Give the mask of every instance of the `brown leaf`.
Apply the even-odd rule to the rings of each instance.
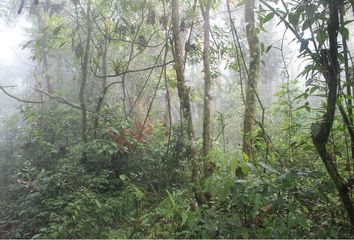
[[[272,211],[273,205],[272,203],[268,205],[261,208],[260,207],[260,211],[265,212],[263,213],[268,213]]]

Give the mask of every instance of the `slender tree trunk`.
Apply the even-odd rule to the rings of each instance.
[[[248,43],[249,47],[250,56],[248,76],[248,80],[246,88],[246,102],[244,119],[243,134],[243,152],[247,155],[249,159],[253,158],[252,134],[255,130],[256,109],[257,91],[259,79],[260,52],[260,46],[258,34],[256,30],[255,21],[255,0],[246,0],[245,13],[246,30]]]
[[[107,92],[106,85],[107,87],[107,48],[108,50],[107,43],[108,39],[105,39],[103,44],[102,45],[101,49],[102,65],[102,76],[103,74],[102,81],[102,92],[99,98],[96,106],[94,124],[93,126],[94,130],[94,137],[97,137],[98,128],[100,112],[103,104],[104,102],[105,96]]]
[[[183,67],[182,47],[180,33],[179,8],[178,0],[172,0],[172,27],[174,48],[174,52],[175,66],[177,82],[177,88],[184,121],[184,127],[187,135],[188,141],[188,157],[191,162],[193,188],[197,202],[201,204],[207,202],[203,193],[202,193],[200,181],[198,163],[198,159],[194,133],[191,111],[191,107],[189,94],[189,90],[185,82]]]
[[[92,26],[91,21],[90,15],[91,13],[91,0],[89,0],[87,4],[87,9],[86,13],[87,17],[86,22],[87,26],[87,31],[86,46],[84,52],[83,58],[81,60],[82,76],[80,88],[79,96],[81,111],[81,123],[82,127],[81,131],[82,139],[83,143],[86,145],[88,141],[87,130],[87,110],[85,96],[86,85],[88,76],[88,67],[89,61],[90,47]],[[87,161],[87,154],[85,150],[84,151],[82,157],[81,162],[84,163]]]
[[[200,0],[200,4],[201,10],[203,17],[204,22],[203,27],[204,34],[203,47],[203,61],[204,83],[204,101],[203,124],[203,153],[204,159],[208,161],[205,166],[205,178],[210,178],[206,181],[211,181],[211,177],[213,173],[214,169],[214,165],[212,161],[208,158],[208,154],[211,149],[212,145],[211,132],[211,96],[210,92],[211,86],[211,76],[209,55],[210,49],[210,41],[209,37],[210,31],[210,0],[205,1],[205,7],[204,5],[204,1]],[[208,201],[211,199],[212,195],[210,191],[203,193]]]
[[[170,92],[168,86],[166,74],[165,75],[164,79],[165,81],[165,106],[164,119],[164,123],[166,131],[166,135],[168,136],[168,140],[170,140],[170,131],[172,124],[172,116],[171,103]],[[164,71],[166,71],[165,69]]]
[[[36,9],[39,28],[39,30],[44,33],[43,34],[40,43],[40,54],[42,62],[41,72],[44,77],[46,86],[48,93],[52,93],[53,92],[52,85],[51,86],[52,79],[50,73],[50,66],[48,62],[47,42],[48,40],[47,31],[44,29],[46,28],[45,23],[45,14],[41,7],[39,7]]]
[[[203,60],[204,82],[204,102],[203,125],[203,156],[206,157],[210,151],[212,142],[211,141],[211,109],[210,105],[211,99],[210,91],[211,87],[211,80],[210,63],[209,59],[210,43],[209,37],[210,29],[210,21],[209,17],[210,11],[210,0],[207,0],[204,7],[203,0],[200,1],[201,9],[204,21],[203,27],[204,31],[203,50]],[[211,175],[212,168],[207,173],[207,175]]]
[[[347,121],[344,119],[344,121],[349,133],[351,141],[351,157],[353,157],[349,160],[353,163],[352,167],[348,161],[347,166],[349,169],[349,173],[351,172],[350,170],[354,165],[354,137],[353,116],[353,111],[352,92],[353,81],[352,78],[352,72],[350,71],[349,64],[349,54],[348,45],[346,37],[342,33],[342,42],[343,50],[344,62],[344,66],[346,85],[347,104],[347,110],[348,114],[347,117],[343,116],[344,112],[341,111],[343,118],[346,118],[347,118]],[[340,9],[340,22],[344,27],[345,21],[344,17],[345,13],[345,8],[343,4]]]
[[[321,121],[312,124],[311,129],[313,142],[329,174],[336,186],[339,196],[351,222],[351,225],[354,225],[354,208],[349,195],[349,190],[344,180],[340,175],[334,162],[335,160],[335,156],[329,152],[326,146],[328,142],[328,140],[332,127],[334,119],[336,105],[339,74],[338,48],[337,37],[339,29],[339,18],[338,11],[339,13],[338,5],[339,3],[335,0],[329,0],[329,7],[330,17],[328,26],[329,46],[329,58],[323,56],[323,61],[322,63],[325,70],[324,76],[326,80],[328,88],[327,105],[327,109]]]

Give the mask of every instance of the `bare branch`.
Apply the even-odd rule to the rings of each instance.
[[[22,11],[24,6],[25,0],[21,0],[21,2],[17,12],[19,14],[21,14]]]
[[[26,103],[37,104],[41,104],[45,103],[43,101],[39,101],[29,100],[21,99],[9,93],[4,89],[7,87],[14,87],[12,86],[0,86],[0,88],[5,95],[9,96],[9,97],[14,99],[18,101],[19,102]]]
[[[140,69],[126,70],[128,71],[121,72],[116,74],[103,76],[94,74],[96,75],[94,76],[102,78],[104,77],[111,78],[120,76],[125,74],[132,73],[142,72],[156,68],[164,67],[170,64],[174,63],[174,60],[172,60],[163,64],[157,65],[155,65],[148,67]],[[121,83],[123,82],[119,82],[117,83]]]
[[[81,110],[81,107],[75,104],[70,102],[63,98],[62,97],[53,95],[40,89],[35,88],[37,89],[34,90],[46,96],[59,102],[67,105],[73,108]]]

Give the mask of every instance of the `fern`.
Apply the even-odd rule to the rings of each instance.
[[[144,197],[145,195],[145,193],[135,185],[131,183],[129,183],[129,184],[124,190],[124,192],[127,192],[129,196],[133,197],[132,198],[132,200],[140,202]]]
[[[145,195],[144,191],[132,183],[130,182],[126,182],[126,186],[121,193],[117,199],[117,215],[119,220],[122,221],[127,221],[135,212],[137,208],[141,203]]]
[[[167,192],[168,196],[161,202],[157,208],[157,212],[168,218],[172,218],[176,215],[180,215],[179,214],[183,209],[187,208],[186,205],[185,199],[183,197],[183,191],[173,191],[171,194],[168,190]]]

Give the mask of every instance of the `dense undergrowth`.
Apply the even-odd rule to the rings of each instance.
[[[55,106],[40,110],[30,107],[23,107],[20,114],[12,116],[7,123],[7,136],[1,144],[1,171],[0,238],[350,238],[354,236],[335,191],[335,186],[328,176],[320,160],[315,153],[307,131],[303,126],[302,114],[308,113],[300,106],[294,113],[290,127],[287,121],[288,111],[281,99],[285,92],[279,91],[279,100],[271,111],[283,112],[285,119],[277,118],[277,127],[269,128],[273,141],[267,144],[260,138],[258,142],[257,160],[249,162],[230,146],[215,143],[213,151],[208,155],[215,165],[215,171],[212,177],[203,182],[204,190],[211,192],[213,197],[208,205],[197,206],[191,189],[189,164],[185,158],[185,147],[178,126],[173,129],[169,145],[165,144],[167,136],[165,126],[154,122],[154,131],[133,149],[120,152],[107,133],[107,127],[112,126],[119,131],[124,127],[132,127],[131,122],[109,115],[100,122],[101,128],[96,137],[90,136],[88,144],[84,147],[79,138],[80,113],[62,106]],[[83,150],[88,154],[86,164],[81,163]],[[235,174],[240,167],[245,175],[238,179]],[[337,144],[338,152],[345,148]],[[292,140],[288,139],[289,128]],[[341,140],[339,132],[335,138]]]

